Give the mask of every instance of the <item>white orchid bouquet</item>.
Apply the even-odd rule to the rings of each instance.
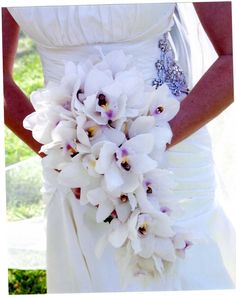
[[[179,207],[173,193],[174,182],[172,172],[161,167],[167,144],[171,142],[172,132],[168,122],[175,116],[179,109],[179,102],[165,83],[156,89],[146,83],[141,72],[136,68],[132,61],[132,57],[119,50],[112,51],[105,55],[100,50],[99,54],[81,62],[77,65],[71,62],[65,63],[65,73],[59,84],[51,82],[44,88],[32,93],[30,99],[36,111],[25,118],[24,127],[32,131],[33,137],[42,144],[41,151],[48,155],[42,159],[47,169],[54,170],[54,183],[71,188],[81,188],[80,205],[91,205],[96,208],[96,219],[97,223],[109,224],[108,232],[101,237],[95,249],[96,254],[99,258],[108,243],[117,249],[117,263],[124,277],[123,283],[128,279],[128,273],[132,277],[142,276],[147,279],[162,276],[175,261],[178,256],[183,257],[186,249],[191,245],[187,233],[175,227],[174,222],[171,216],[173,208]],[[53,175],[51,171],[50,180]]]

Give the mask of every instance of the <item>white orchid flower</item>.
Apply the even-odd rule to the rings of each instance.
[[[98,207],[96,214],[96,218],[97,222],[101,222],[107,219],[109,223],[115,217],[119,219],[123,223],[127,220],[130,215],[132,209],[134,209],[136,205],[135,197],[132,193],[124,194],[124,193],[117,196],[112,193],[107,192],[100,187],[99,187],[87,192],[87,200],[93,205]]]
[[[145,82],[143,77],[141,73],[137,71],[135,67],[132,67],[131,69],[117,73],[115,77],[115,81],[119,83],[122,87],[122,92],[127,96],[126,111],[126,116],[133,118],[144,113],[146,109],[146,106],[148,106],[152,100],[153,88],[148,89],[146,85],[145,87]]]
[[[58,172],[53,169],[46,167],[44,167],[42,172],[43,176],[43,185],[40,191],[41,192],[44,203],[48,205],[53,196],[57,190],[61,190],[63,191],[62,187],[59,184],[57,178],[58,180]]]
[[[72,115],[69,111],[58,105],[59,106],[53,106],[49,108],[40,108],[39,110],[34,112],[29,115],[24,119],[23,124],[24,128],[32,131],[33,136],[39,143],[46,144],[50,143],[53,139],[52,138],[52,132],[57,126],[60,122],[60,121],[65,119],[69,121],[73,121]]]
[[[131,60],[132,56],[131,55],[127,55],[121,50],[116,50],[112,51],[105,55],[100,46],[100,48],[97,49],[99,50],[102,60],[102,61],[96,64],[96,68],[100,69],[98,70],[103,70],[110,69],[112,73],[112,74],[114,78],[116,74],[120,72],[122,72],[130,68],[132,64],[131,65]]]
[[[123,223],[125,223],[129,217],[132,211],[134,211],[137,206],[137,201],[135,196],[134,193],[120,193],[118,196],[117,194],[113,200],[114,206],[115,204],[115,209],[118,219]]]
[[[85,154],[85,155],[81,157],[81,161],[83,166],[86,170],[89,175],[90,176],[94,177],[98,177],[100,176],[96,171],[95,169],[96,165],[96,157],[92,154],[88,153],[90,154]]]
[[[96,221],[99,223],[103,222],[112,212],[114,209],[114,205],[109,195],[107,195],[105,191],[101,188],[96,188],[87,192],[87,199],[92,205],[97,206],[96,217]]]
[[[111,223],[112,227],[111,231],[109,235],[109,242],[115,247],[121,247],[125,243],[127,239],[131,241],[131,245],[134,251],[134,253],[140,255],[141,257],[148,258],[155,254],[159,256],[163,259],[171,262],[175,260],[175,249],[170,237],[174,236],[174,231],[172,230],[169,218],[164,214],[160,212],[154,216],[147,213],[140,212],[140,209],[135,209],[132,213],[129,219],[126,223],[122,224],[118,219],[113,219]]]
[[[132,121],[130,125],[129,124],[128,133],[129,137],[133,137],[140,134],[147,133],[151,134],[153,135],[154,143],[153,149],[150,155],[153,159],[155,159],[158,163],[159,164],[161,163],[163,159],[163,155],[166,149],[166,144],[171,142],[172,134],[171,128],[167,122],[165,125],[163,124],[160,126],[156,126],[155,117],[153,116],[141,116]]]
[[[93,180],[94,182],[94,178],[91,177],[83,166],[81,159],[79,154],[74,157],[63,167],[58,175],[58,181],[62,184],[69,187],[70,188],[80,188],[88,186]]]
[[[137,186],[139,181],[139,175],[149,171],[155,168],[157,164],[155,160],[151,159],[148,155],[152,150],[154,141],[152,135],[148,134],[142,134],[125,141],[119,148],[115,143],[107,142],[97,144],[93,147],[93,151],[99,151],[98,156],[99,156],[96,165],[96,169],[99,174],[104,174],[104,179],[105,185],[108,191],[112,191],[120,187],[125,192],[131,192],[130,188],[133,188],[134,191]]]
[[[176,185],[176,184],[173,180],[173,173],[170,171],[163,169],[161,169],[157,168],[143,175],[143,186],[146,193],[147,199],[153,206],[155,208],[159,210],[164,213],[171,214],[172,208],[171,210],[171,206],[174,207],[173,198],[173,190]]]
[[[85,120],[82,124],[77,126],[77,140],[83,145],[89,148],[90,148],[95,144],[98,142],[105,141],[109,141],[114,143],[118,146],[119,146],[124,142],[125,138],[125,134],[122,132],[109,126],[110,125],[99,125],[95,122],[91,120]]]
[[[103,87],[112,82],[112,80],[110,72],[103,73],[95,68],[92,62],[87,60],[77,65],[76,72],[76,80],[74,83],[71,102],[71,107],[74,114],[76,115],[78,112],[83,111],[83,106],[85,98],[95,93]]]
[[[191,234],[188,232],[184,230],[178,230],[178,228],[177,227],[176,233],[172,240],[176,251],[177,256],[181,258],[185,258],[185,254],[187,249],[188,249],[193,245],[193,241],[194,241]]]
[[[57,83],[53,82],[49,82],[45,88],[39,89],[37,91],[33,91],[30,96],[30,100],[35,110],[38,110],[42,108],[46,108],[50,106],[56,106],[58,105],[63,107],[68,110],[70,110],[70,105],[71,97],[70,90],[67,89],[64,85]]]
[[[165,162],[165,156],[164,152],[166,151],[166,146],[171,143],[172,135],[173,137],[172,131],[169,124],[167,123],[163,124],[162,122],[162,124],[157,126],[153,128],[150,132],[153,136],[155,141],[154,142],[154,146],[153,150],[150,155],[153,159],[154,157],[160,166]]]
[[[63,150],[59,146],[48,150],[45,150],[47,154],[44,158],[43,157],[41,163],[42,161],[43,168],[49,168],[55,170],[55,169],[60,170],[69,162],[71,161],[71,157],[69,153],[65,154]],[[45,151],[43,150],[41,149],[41,151]]]
[[[148,154],[152,151],[154,143],[153,135],[149,134],[140,134],[124,142],[120,147],[116,149],[115,154],[116,162],[120,168],[128,172],[129,171],[134,172],[138,174],[142,174],[149,171],[153,169],[157,166],[157,162],[149,157]]]
[[[123,289],[126,289],[128,285],[138,280],[138,282],[143,284],[144,287],[149,285],[151,283],[156,279],[157,280],[163,272],[165,264],[158,256],[154,255],[149,258],[144,258],[138,255],[133,253],[133,250],[131,246],[130,241],[127,241],[122,247],[117,250],[116,255],[116,259],[118,268],[120,272],[121,277],[121,281]]]
[[[69,61],[65,63],[65,70],[63,78],[61,80],[61,84],[67,88],[70,92],[70,95],[74,95],[79,97],[79,93],[81,96],[84,92],[84,85],[86,77],[89,72],[94,67],[94,63],[95,63],[97,59],[96,60],[95,56],[90,56],[90,58],[82,61],[77,65],[73,62]]]
[[[84,111],[87,116],[96,122],[101,125],[105,125],[117,120],[125,116],[125,110],[127,98],[124,94],[121,93],[121,87],[118,83],[113,83],[103,88],[99,91],[88,97],[84,101]]]
[[[71,144],[69,143],[76,138],[76,123],[72,121],[63,120],[62,119],[52,131],[51,133],[52,141],[59,142],[61,143],[62,147],[66,146],[67,144]]]
[[[164,124],[174,118],[175,116],[178,112],[180,107],[180,103],[170,91],[167,85],[165,83],[156,90],[155,91],[155,95],[150,105],[149,110],[149,114],[155,117],[156,124]]]

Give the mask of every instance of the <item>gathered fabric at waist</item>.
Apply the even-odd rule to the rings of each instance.
[[[105,55],[111,51],[116,50],[123,50],[126,55],[132,55],[133,63],[142,74],[145,80],[149,85],[156,76],[156,72],[155,63],[160,56],[160,50],[158,46],[158,42],[161,36],[141,41],[134,43],[127,42],[115,43],[103,43],[70,47],[65,47],[51,48],[43,47],[39,45],[37,48],[41,58],[43,68],[45,84],[46,84],[50,81],[59,82],[64,74],[64,66],[66,62],[71,61],[76,64],[84,61],[89,58],[100,55],[99,48]]]
[[[203,127],[187,138],[166,151],[166,159],[163,167],[170,169],[174,174],[174,179],[176,183],[176,187],[174,189],[174,195],[179,202],[179,206],[178,211],[174,215],[177,220],[186,220],[210,211],[215,208],[215,184],[216,186],[214,165],[211,148],[211,140],[207,128]]]

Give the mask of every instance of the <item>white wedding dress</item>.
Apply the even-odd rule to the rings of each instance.
[[[183,29],[174,13],[176,7],[174,3],[159,4],[97,5],[10,8],[9,10],[22,29],[36,42],[38,51],[42,60],[45,82],[52,81],[58,82],[63,75],[64,62],[68,60],[78,62],[90,55],[97,53],[99,44],[104,53],[117,49],[122,49],[125,53],[133,55],[136,66],[142,71],[147,82],[151,84],[156,75],[155,62],[159,59],[160,53],[158,42],[165,32],[171,31],[173,49],[175,47],[177,61],[184,71],[190,90],[192,86],[191,76],[190,57]],[[172,275],[155,282],[147,288],[143,288],[138,281],[129,286],[125,291],[230,289],[235,288],[236,278],[236,258],[233,250],[235,242],[231,242],[231,228],[221,209],[215,201],[215,181],[210,140],[206,129],[202,128],[190,137],[177,145],[168,150],[165,166],[171,169],[175,174],[178,185],[174,193],[180,198],[181,212],[175,215],[179,225],[183,226],[194,232],[197,238],[196,242],[188,251],[185,259],[179,259]],[[109,292],[122,291],[119,274],[115,260],[113,247],[107,247],[101,259],[97,259],[94,252],[94,248],[98,239],[103,232],[107,224],[97,224],[95,218],[95,208],[88,206],[81,206],[71,191],[59,186],[51,189],[52,197],[47,203],[47,279],[48,293],[97,292]]]

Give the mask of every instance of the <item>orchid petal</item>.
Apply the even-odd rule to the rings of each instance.
[[[160,212],[156,212],[158,213],[153,214],[155,219],[151,226],[150,227],[150,231],[158,236],[163,237],[171,237],[175,234],[171,226],[171,223],[169,218],[167,215]]]
[[[128,234],[128,230],[126,224],[118,223],[115,227],[113,231],[109,234],[109,241],[112,245],[113,246],[117,248],[121,247],[124,243],[127,238]],[[118,221],[117,219],[116,221]],[[113,220],[114,222],[114,219]]]
[[[135,91],[137,94],[142,92],[144,88],[144,81],[142,75],[138,71],[133,68],[132,69],[120,72],[119,74],[118,72],[115,78],[122,86],[123,90],[123,92],[127,94],[128,97],[131,97]],[[135,101],[130,102],[130,100],[127,101],[128,106],[132,106]]]
[[[84,130],[84,129],[79,127],[78,125],[77,127],[77,138],[81,144],[82,144],[89,147],[90,146],[90,142],[87,134]]]
[[[154,261],[156,270],[160,273],[161,276],[163,274],[164,266],[161,258],[158,256],[154,254],[152,257]]]
[[[154,117],[150,116],[141,116],[134,120],[131,125],[129,131],[129,137],[132,138],[140,134],[144,134],[150,132],[150,130],[154,127],[155,123],[155,121]]]
[[[137,201],[135,195],[133,193],[129,193],[128,195],[129,201],[131,207],[131,211],[135,211],[133,210],[135,209],[137,205]]]
[[[90,203],[95,206],[99,204],[107,199],[107,195],[106,194],[102,188],[96,188],[87,192],[87,198]]]
[[[164,260],[171,262],[174,262],[176,258],[175,254],[175,250],[172,242],[171,239],[167,238],[169,239],[157,237],[155,240],[155,253],[159,256]]]
[[[142,154],[147,154],[151,152],[153,148],[154,143],[154,139],[152,135],[150,134],[140,134],[132,138],[125,142],[122,146],[123,147],[127,148],[127,150],[131,149],[131,151]]]
[[[116,189],[121,186],[124,182],[124,181],[120,172],[120,171],[116,165],[115,162],[112,162],[104,176],[106,185],[106,189],[107,187],[108,191],[112,191]]]
[[[74,188],[87,186],[89,183],[90,182],[89,177],[85,169],[84,169],[80,160],[76,160],[69,163],[62,169],[58,176],[58,180],[63,184],[69,187]],[[72,158],[75,159],[76,157]]]
[[[141,244],[142,248],[140,252],[139,253],[140,256],[145,258],[149,258],[153,255],[155,246],[155,239],[153,235],[150,235],[146,237],[144,236],[141,240]]]
[[[137,254],[141,252],[142,251],[142,247],[140,238],[137,237],[131,241],[131,245],[133,249],[135,254]]]
[[[123,183],[120,187],[120,190],[125,193],[129,193],[135,191],[135,190],[138,186],[140,181],[139,178],[140,177],[136,174],[127,172],[123,170],[119,172],[120,173],[122,177]]]
[[[131,56],[125,55],[123,51],[121,50],[115,50],[110,52],[105,56],[105,60],[109,66],[112,71],[113,75],[121,71],[124,71],[130,62]]]
[[[125,138],[125,134],[122,132],[116,129],[111,128],[107,127],[106,126],[103,130],[103,133],[106,139],[111,142],[115,143],[118,147],[120,145],[124,142]]]
[[[117,215],[119,219],[122,223],[126,222],[126,221],[128,218],[130,214],[131,210],[131,208],[129,203],[128,201],[124,203],[118,203],[115,208],[116,209]]]
[[[110,200],[106,199],[105,201],[100,202],[99,206],[96,213],[96,220],[98,223],[102,222],[111,214],[114,209],[114,205],[113,204]]]
[[[59,170],[63,168],[63,163],[64,165],[67,163],[71,160],[71,157],[69,155],[65,155],[63,151],[64,150],[56,149],[52,151],[49,154],[43,158],[42,159],[42,163],[43,167],[45,167],[53,169],[57,169]]]
[[[149,171],[154,169],[157,165],[157,161],[156,161],[152,159],[147,155],[143,154],[136,154],[129,156],[129,163],[131,166],[133,172],[137,173],[141,173],[143,174]]]
[[[88,96],[92,95],[98,92],[104,87],[112,83],[113,83],[112,75],[110,71],[101,71],[95,68],[92,68],[88,74],[87,74],[84,85],[84,91],[87,97]]]
[[[91,95],[86,98],[84,102],[85,113],[86,113],[88,117],[95,121],[97,123],[101,125],[106,125],[109,119],[101,117],[100,113],[98,113],[96,112],[96,108],[97,96],[95,95]]]
[[[168,122],[169,121],[178,113],[180,106],[180,104],[178,100],[171,94],[169,89],[168,88],[164,83],[162,86],[157,89],[156,96],[154,100],[152,102],[150,108],[150,113],[155,116],[156,123]],[[160,113],[156,114],[156,110],[159,106],[163,107],[163,111]]]
[[[116,150],[117,146],[113,143],[109,142],[105,142],[100,151],[99,157],[96,163],[96,165],[95,170],[100,174],[104,174],[108,169],[112,162],[114,158],[114,154]]]
[[[53,142],[54,141],[60,141],[64,142],[69,141],[76,138],[76,131],[74,123],[67,121],[60,121],[57,126],[53,129],[51,134]]]

